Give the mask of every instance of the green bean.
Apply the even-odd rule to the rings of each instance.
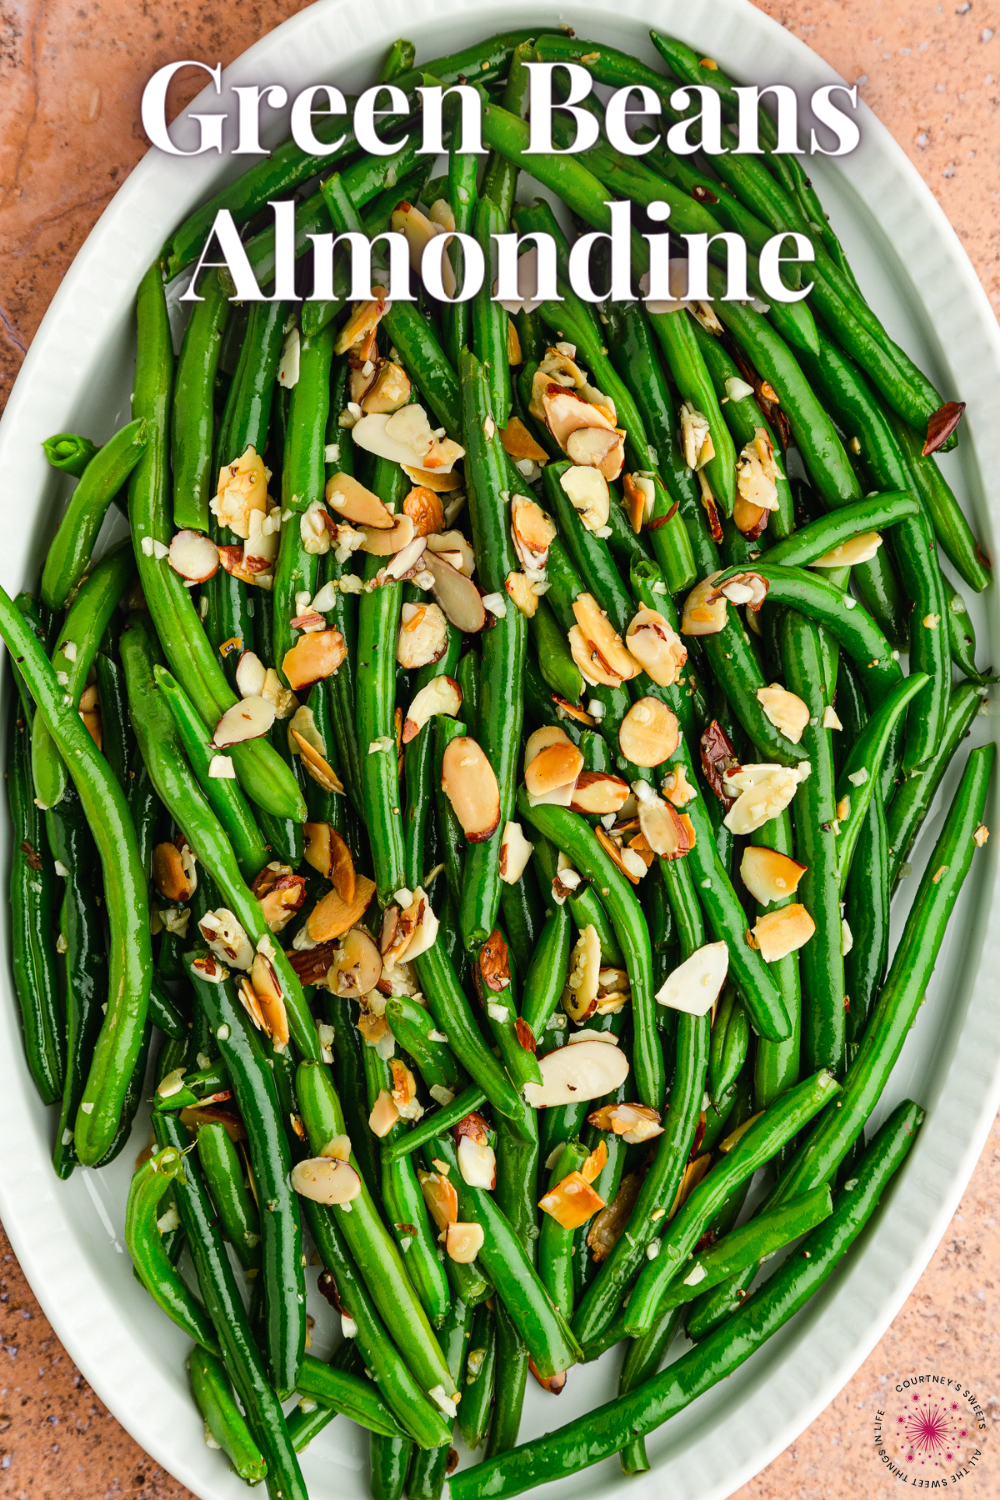
[[[552,691],[573,704],[580,702],[584,692],[584,679],[570,652],[566,634],[560,627],[550,607],[544,599],[539,599],[536,611],[529,621],[529,631],[541,675]]]
[[[726,986],[716,1006],[711,1031],[709,1058],[708,1093],[716,1107],[736,1081],[746,1061],[750,1043],[749,1026],[745,1010],[734,989]]]
[[[855,854],[855,864],[846,886],[845,920],[851,936],[851,945],[845,956],[845,981],[848,999],[847,1029],[848,1059],[850,1064],[863,1034],[874,1000],[883,980],[888,959],[890,882],[888,841],[885,810],[880,795],[874,795],[871,800],[859,836]]]
[[[890,883],[893,888],[900,878],[913,845],[945,772],[983,703],[985,690],[972,683],[960,683],[952,691],[942,737],[934,754],[922,765],[917,773],[906,778],[893,793],[886,810]]]
[[[89,461],[81,473],[80,481],[71,498],[49,550],[42,570],[41,595],[45,603],[54,610],[64,608],[74,588],[79,585],[89,566],[93,547],[110,504],[126,481],[145,450],[148,434],[147,424],[141,418],[124,425]]]
[[[176,727],[178,736],[203,793],[229,839],[244,879],[252,882],[267,862],[268,852],[250,808],[234,780],[212,775],[211,766],[217,756],[210,743],[210,736],[182,687],[166,669],[157,665],[153,672],[154,682],[162,692]]]
[[[267,1359],[274,1387],[283,1400],[296,1386],[305,1344],[305,1290],[298,1207],[288,1185],[291,1162],[287,1136],[273,1076],[260,1041],[241,1004],[231,980],[219,982],[206,978],[195,955],[187,954],[184,961],[201,1010],[215,1036],[239,1110],[248,1127],[249,1149],[256,1192],[265,1212],[260,1215],[262,1280],[266,1290],[265,1321]],[[228,1229],[225,1215],[217,1202],[224,1228]]]
[[[306,1353],[303,1359],[296,1387],[300,1393],[345,1415],[373,1433],[396,1438],[403,1436],[401,1427],[374,1387],[371,1381],[332,1366]]]
[[[193,1397],[213,1441],[229,1458],[236,1473],[248,1484],[258,1484],[267,1474],[267,1465],[234,1399],[231,1386],[222,1359],[197,1346],[187,1361]]]
[[[648,930],[640,907],[630,885],[598,843],[585,819],[568,809],[542,804],[531,807],[523,787],[517,800],[520,815],[559,846],[583,876],[594,882],[608,910],[619,946],[625,953],[631,988],[634,1031],[633,1062],[636,1088],[640,1101],[656,1110],[662,1106],[664,1087],[664,1065],[653,1012],[652,957]]]
[[[921,499],[933,523],[935,533],[942,549],[967,584],[979,593],[986,588],[992,577],[990,563],[984,556],[967,520],[933,455],[923,456],[923,439],[904,422],[890,414],[889,419],[898,441],[907,459]]]
[[[116,608],[135,575],[129,543],[121,542],[103,558],[80,588],[63,622],[52,657],[53,669],[69,701],[77,707],[91,667],[96,657],[101,638]],[[32,725],[31,748],[35,795],[41,807],[48,808],[57,804],[65,792],[68,782],[68,772],[43,721],[39,719]]]
[[[485,1190],[471,1187],[462,1178],[455,1149],[450,1139],[439,1137],[434,1142],[434,1152],[449,1168],[448,1178],[458,1193],[460,1215],[463,1222],[476,1222],[483,1228],[485,1237],[479,1258],[514,1326],[543,1378],[561,1374],[579,1358],[579,1349],[565,1319],[553,1305],[523,1245],[514,1233],[508,1220]]]
[[[779,563],[784,566],[804,568],[863,532],[880,530],[921,512],[919,503],[912,495],[903,491],[892,491],[848,504],[800,527],[767,551],[768,566]]]
[[[372,1198],[377,1204],[381,1196],[381,1173],[378,1143],[368,1125],[367,1095],[364,1086],[364,1043],[352,1019],[350,1003],[328,993],[323,1012],[333,1031],[333,1073],[335,1087],[344,1109],[347,1132],[352,1142],[359,1169]],[[382,1155],[384,1160],[389,1148],[383,1146]]]
[[[461,1434],[467,1447],[474,1450],[482,1443],[489,1423],[495,1378],[497,1349],[496,1321],[493,1309],[484,1304],[476,1308],[472,1325],[458,1420]]]
[[[522,986],[521,1007],[521,1018],[536,1037],[540,1037],[559,1004],[568,970],[571,941],[570,933],[571,925],[568,903],[561,905],[554,904],[546,920]]]
[[[406,1484],[408,1500],[439,1500],[453,1455],[450,1444],[444,1444],[435,1450],[419,1450],[414,1456]],[[449,1311],[442,1333],[442,1345],[456,1384],[460,1386],[465,1364],[466,1342],[470,1329],[472,1312],[460,1299],[456,1299]]]
[[[374,1304],[393,1329],[404,1358],[421,1387],[430,1393],[440,1386],[447,1398],[454,1395],[456,1389],[439,1345],[408,1276],[398,1248],[383,1225],[362,1179],[361,1192],[351,1200],[349,1213],[340,1205],[335,1219],[363,1272]],[[344,1114],[330,1079],[321,1066],[306,1061],[299,1065],[296,1078],[298,1098],[311,1149],[319,1155],[334,1136],[344,1134]]]
[[[442,780],[442,764],[446,747],[454,739],[464,737],[468,731],[465,722],[435,715],[433,726],[433,775],[434,799],[436,807],[439,851],[444,867],[448,891],[456,907],[461,901],[463,892],[466,849],[463,830],[445,792]]]
[[[517,1441],[523,1407],[529,1368],[528,1350],[507,1304],[498,1300],[495,1309],[496,1343],[496,1364],[494,1380],[494,1403],[485,1449],[485,1458],[489,1460],[513,1447]]]
[[[218,1214],[223,1233],[232,1246],[243,1269],[254,1276],[261,1268],[261,1223],[255,1200],[246,1185],[237,1151],[223,1124],[209,1121],[199,1129],[196,1139],[200,1164]]]
[[[177,365],[171,416],[171,464],[173,475],[173,518],[176,529],[194,529],[207,534],[209,527],[209,505],[214,425],[213,396],[224,331],[232,308],[218,270],[210,269],[202,280],[199,300],[195,303],[183,337]]]
[[[546,915],[530,863],[516,882],[503,881],[501,888],[501,916],[507,936],[517,978],[523,983],[539,941]]]
[[[218,1348],[214,1329],[205,1309],[192,1294],[169,1258],[163,1246],[157,1216],[163,1197],[184,1174],[182,1158],[177,1150],[169,1146],[155,1154],[135,1172],[130,1183],[125,1218],[125,1241],[139,1279],[163,1311],[195,1342],[210,1352],[216,1352]]]
[[[828,1277],[868,1223],[889,1180],[909,1152],[924,1114],[917,1106],[906,1101],[893,1113],[866,1153],[856,1178],[837,1198],[833,1214],[813,1232],[799,1252],[785,1260],[766,1285],[705,1342],[686,1352],[663,1372],[628,1393],[489,1464],[462,1471],[450,1481],[454,1500],[469,1500],[485,1496],[499,1500],[546,1481],[569,1475],[619,1450],[634,1437],[646,1435],[737,1368],[774,1333],[789,1320]]]
[[[385,1014],[392,1033],[403,1050],[410,1054],[429,1089],[436,1089],[456,1095],[465,1087],[467,1080],[464,1070],[448,1044],[440,1039],[443,1033],[436,1032],[433,1019],[423,1006],[405,996],[395,996],[387,999]]]
[[[407,1475],[415,1448],[412,1442],[404,1439],[392,1439],[373,1434],[370,1440],[370,1489],[372,1500],[402,1500]]]
[[[188,1157],[174,1186],[175,1200],[195,1268],[202,1297],[216,1331],[226,1371],[234,1383],[252,1433],[266,1460],[268,1488],[273,1500],[307,1500],[306,1491],[278,1400],[269,1384],[250,1329],[243,1301],[205,1188],[194,1161]],[[153,1116],[158,1147],[170,1146],[180,1153],[189,1145],[187,1135],[177,1118],[166,1113]]]
[[[53,467],[74,477],[80,478],[92,460],[101,449],[88,438],[74,433],[59,433],[43,441],[42,445],[47,460]]]
[[[485,1093],[474,1085],[469,1085],[453,1101],[426,1115],[418,1124],[383,1148],[383,1161],[391,1161],[420,1149],[430,1141],[481,1108],[488,1101]]]

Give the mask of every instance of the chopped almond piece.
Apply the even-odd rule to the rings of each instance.
[[[680,638],[663,615],[652,609],[643,608],[638,611],[628,626],[625,643],[628,651],[658,686],[672,686],[687,661],[687,650]]]
[[[714,588],[714,581],[720,574],[716,571],[697,584],[686,597],[682,615],[681,630],[684,635],[706,635],[720,632],[725,626],[727,618],[727,600]]]
[[[517,571],[510,571],[505,581],[505,590],[521,613],[527,618],[533,618],[537,611],[540,600],[540,596],[535,592],[529,579],[524,573]]]
[[[439,1230],[446,1231],[449,1224],[458,1223],[458,1197],[456,1188],[443,1173],[427,1171],[418,1169],[417,1175],[425,1202],[435,1224]]]
[[[181,850],[173,842],[164,842],[155,846],[152,857],[152,874],[154,882],[166,900],[174,904],[185,905],[191,898],[197,886],[197,877],[194,859],[186,844]]]
[[[474,1262],[485,1241],[485,1235],[482,1226],[475,1222],[458,1222],[447,1225],[444,1234],[444,1245],[446,1253],[450,1259],[459,1264],[469,1264]]]
[[[582,771],[577,777],[570,806],[574,811],[592,815],[605,816],[611,813],[617,813],[629,796],[628,784],[621,778],[610,773]]]
[[[649,767],[660,765],[671,757],[679,744],[679,730],[677,716],[657,698],[645,697],[634,703],[622,720],[618,735],[619,745],[623,755],[635,765]]]
[[[526,768],[525,777],[526,788],[532,795],[540,796],[557,788],[574,784],[583,768],[583,756],[577,746],[569,742],[552,744],[535,756]]]
[[[605,1200],[600,1197],[579,1171],[568,1174],[539,1200],[539,1208],[551,1216],[563,1229],[571,1231],[580,1227],[606,1206]]]
[[[337,774],[320,753],[296,728],[290,728],[290,735],[298,749],[307,772],[325,791],[343,793],[345,789]]]
[[[307,919],[306,926],[309,937],[316,942],[327,942],[340,937],[358,922],[368,907],[375,893],[375,883],[363,874],[357,874],[354,898],[350,903],[345,902],[337,889],[331,889],[315,906]]]
[[[602,1140],[586,1159],[581,1168],[581,1174],[587,1182],[593,1183],[600,1175],[608,1161],[608,1153],[606,1143]]]
[[[507,427],[500,432],[501,443],[506,453],[515,461],[530,460],[542,466],[548,462],[549,456],[545,449],[538,444],[520,418],[511,415]]]
[[[782,735],[793,743],[800,743],[805,727],[809,724],[809,710],[803,700],[780,685],[773,683],[757,690],[756,695],[768,719]]]
[[[481,842],[489,838],[499,824],[500,810],[499,788],[492,766],[478,743],[470,737],[458,737],[447,743],[442,760],[441,785],[469,842]]]
[[[766,913],[759,918],[752,931],[765,963],[776,962],[802,947],[815,933],[815,923],[805,907],[798,903],[792,903],[786,907]]]
[[[761,905],[766,906],[772,901],[786,899],[794,893],[807,867],[786,856],[765,846],[747,845],[743,853],[740,872],[744,884],[749,892]]]
[[[605,1106],[589,1115],[588,1122],[596,1128],[618,1134],[627,1144],[640,1144],[663,1133],[660,1113],[653,1108],[637,1103],[620,1103]]]
[[[347,653],[343,635],[336,628],[302,635],[291,649],[285,653],[282,663],[282,669],[292,691],[299,692],[332,675],[344,661]]]

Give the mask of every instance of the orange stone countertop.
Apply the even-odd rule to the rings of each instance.
[[[295,0],[140,0],[0,0],[0,407],[48,303],[90,228],[146,148],[138,114],[142,87],[154,69],[181,56],[226,63],[302,6]],[[1000,0],[766,0],[761,7],[813,47],[859,90],[921,172],[956,228],[998,314],[1000,310]],[[967,1500],[1000,1500],[1000,1129],[997,1123],[958,1211],[932,1261],[894,1324],[844,1391],[793,1445],[736,1495],[739,1500],[881,1500],[901,1491],[875,1458],[871,1432],[875,1413],[902,1378],[927,1371],[956,1375],[977,1392],[988,1415],[982,1466],[960,1483]],[[0,1496],[31,1500],[183,1500],[189,1493],[150,1460],[117,1424],[73,1366],[43,1316],[0,1230]],[[199,74],[181,104],[205,81]]]

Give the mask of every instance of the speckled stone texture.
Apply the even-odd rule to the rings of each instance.
[[[0,405],[60,278],[104,207],[146,148],[138,118],[141,89],[155,68],[180,56],[227,62],[300,7],[294,0],[231,4],[218,0],[0,0]],[[964,243],[996,309],[1000,313],[1000,39],[999,0],[816,0],[766,0],[762,8],[803,39],[853,82],[921,171]],[[846,1389],[795,1444],[738,1493],[738,1500],[886,1500],[901,1490],[875,1457],[872,1430],[877,1411],[898,1400],[894,1388],[910,1374],[938,1372],[962,1379],[976,1393],[987,1416],[983,1464],[952,1489],[971,1500],[1000,1500],[1000,1309],[1000,1131],[997,1125],[942,1245],[895,1323]],[[0,1494],[18,1500],[184,1500],[187,1492],[148,1459],[115,1422],[76,1371],[46,1322],[0,1231]],[[186,103],[204,79],[180,80],[175,106]]]

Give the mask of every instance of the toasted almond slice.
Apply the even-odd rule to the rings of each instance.
[[[602,816],[618,812],[624,804],[629,794],[628,784],[621,778],[610,773],[582,771],[577,778],[570,806],[574,811],[587,814]]]
[[[360,1177],[351,1164],[336,1157],[321,1156],[297,1162],[291,1171],[292,1188],[302,1197],[330,1206],[348,1203],[360,1194],[362,1186]]]
[[[391,557],[408,547],[414,539],[414,523],[411,517],[403,512],[392,517],[392,526],[390,530],[361,527],[364,537],[361,550],[370,555],[382,557]]]
[[[579,1228],[606,1206],[604,1201],[580,1172],[574,1171],[565,1177],[545,1194],[539,1201],[538,1207],[550,1216],[564,1229],[570,1231]]]
[[[769,585],[758,573],[748,570],[730,578],[718,586],[718,592],[736,607],[745,606],[751,614],[759,610],[765,600]]]
[[[710,1152],[705,1152],[694,1160],[689,1162],[686,1166],[676,1195],[668,1216],[672,1217],[677,1213],[697,1186],[704,1178],[712,1161],[712,1156]]]
[[[250,969],[249,979],[258,1001],[264,1023],[264,1027],[277,1049],[287,1047],[290,1035],[286,1009],[282,990],[274,966],[264,953],[257,952]]]
[[[353,900],[348,904],[336,889],[331,889],[315,906],[307,919],[306,928],[309,938],[318,943],[330,941],[343,935],[360,920],[375,894],[375,883],[360,872],[356,877],[356,886]]]
[[[560,484],[587,529],[594,533],[606,527],[610,514],[610,494],[607,481],[599,469],[573,465],[560,476]]]
[[[567,452],[567,443],[572,434],[584,428],[603,430],[617,436],[614,423],[603,410],[592,404],[576,391],[550,381],[542,395],[542,406],[547,426],[561,449]]]
[[[588,1122],[599,1129],[610,1131],[619,1136],[628,1144],[640,1144],[663,1133],[660,1114],[657,1110],[639,1103],[620,1103],[605,1106],[588,1116]]]
[[[411,381],[402,366],[392,360],[386,360],[381,365],[374,380],[359,400],[363,413],[393,413],[409,402],[411,392]]]
[[[333,994],[346,999],[361,999],[375,989],[382,977],[383,963],[377,945],[369,933],[363,927],[352,927],[342,938],[333,961],[327,973],[327,983]]]
[[[458,1222],[458,1197],[456,1188],[443,1173],[418,1169],[417,1174],[423,1197],[429,1212],[437,1228],[441,1231],[446,1231],[448,1226]]]
[[[227,527],[244,541],[249,537],[250,514],[254,511],[267,512],[267,473],[261,458],[252,446],[247,448],[241,457],[224,466],[220,471],[217,492],[210,502],[210,508],[222,527]]]
[[[677,716],[657,698],[643,697],[635,702],[623,718],[619,728],[618,741],[623,755],[635,765],[646,767],[658,766],[671,757],[679,744],[679,730]]]
[[[540,600],[540,596],[536,593],[526,574],[518,571],[510,571],[505,581],[505,590],[521,613],[527,618],[533,618],[537,612]]]
[[[460,1264],[470,1264],[474,1262],[485,1241],[485,1235],[482,1226],[476,1222],[458,1222],[446,1226],[444,1244],[446,1253],[451,1260]]]
[[[581,1174],[587,1182],[592,1183],[599,1177],[608,1161],[608,1152],[606,1143],[602,1140],[589,1155],[581,1167]]]
[[[244,929],[234,914],[228,908],[218,908],[204,914],[199,923],[199,931],[210,949],[234,968],[248,971],[253,961],[255,950]]]
[[[783,811],[791,802],[799,784],[808,770],[763,763],[742,766],[727,773],[724,784],[727,791],[739,794],[725,816],[724,823],[737,836],[746,836]]]
[[[567,733],[559,725],[544,725],[530,734],[525,744],[524,757],[525,773],[533,760],[544,750],[554,745],[572,745],[572,741]]]
[[[190,899],[197,887],[197,875],[194,859],[186,845],[187,859],[183,851],[170,841],[155,845],[152,856],[152,875],[154,882],[166,900],[179,905],[185,905]]]
[[[183,578],[191,582],[202,583],[214,576],[219,566],[219,554],[217,545],[208,537],[194,530],[181,530],[174,535],[169,546],[168,559],[170,567]]]
[[[475,557],[473,549],[466,537],[459,531],[454,529],[430,535],[427,540],[428,549],[441,556],[467,578],[472,578],[475,571]]]
[[[872,560],[882,543],[882,536],[877,532],[866,532],[853,537],[814,560],[809,566],[817,568],[836,568],[856,565]]]
[[[510,821],[504,826],[499,853],[499,870],[502,882],[513,886],[519,882],[530,859],[534,846],[527,839],[519,822]]]
[[[494,1150],[487,1141],[479,1142],[466,1133],[459,1138],[457,1150],[458,1164],[463,1180],[470,1186],[490,1190],[496,1186],[496,1158]]]
[[[613,841],[601,826],[594,830],[598,842],[616,866],[635,886],[646,873],[645,863],[630,851],[623,850],[620,843]]]
[[[512,415],[506,428],[500,432],[501,443],[506,453],[515,461],[529,460],[543,466],[549,461],[549,455],[534,439],[521,419]]]
[[[478,589],[474,583],[429,548],[425,555],[425,564],[433,579],[431,591],[450,622],[464,633],[473,633],[483,629],[486,619],[486,612]]]
[[[583,637],[592,651],[597,653],[607,670],[622,680],[628,680],[638,675],[641,669],[639,665],[626,649],[620,637],[592,595],[585,592],[575,599],[572,606],[575,619]]]
[[[412,403],[387,416],[379,414],[364,415],[352,429],[353,440],[360,446],[390,461],[433,472],[448,472],[465,453],[464,449],[450,439],[437,437],[431,429],[426,412],[421,406]]]
[[[328,822],[307,822],[304,826],[305,847],[304,857],[313,869],[333,882],[347,901],[353,898],[355,881],[353,862],[349,849],[342,837]]]
[[[283,657],[282,669],[292,691],[299,692],[332,675],[343,662],[347,654],[344,638],[340,631],[332,628],[302,635]]]
[[[222,749],[228,746],[257,738],[267,734],[273,725],[276,715],[274,705],[262,698],[256,697],[241,700],[228,709],[217,722],[211,745],[212,749]]]
[[[241,652],[235,675],[236,687],[242,698],[262,696],[266,675],[266,669],[262,661],[253,651],[246,650]]]
[[[683,765],[677,765],[667,772],[661,783],[663,792],[667,800],[676,808],[681,808],[687,805],[698,796],[697,789],[690,784],[687,779],[686,771]]]
[[[444,523],[444,513],[442,504],[436,493],[425,485],[416,485],[403,500],[403,511],[413,522],[416,535],[426,537],[443,529]]]
[[[425,892],[418,885],[413,892],[414,899],[403,915],[412,925],[412,934],[405,954],[407,962],[411,962],[434,946],[439,932],[439,921]]]
[[[524,1096],[531,1107],[536,1108],[583,1102],[602,1097],[621,1086],[629,1072],[628,1058],[618,1047],[594,1040],[587,1040],[573,1046],[562,1047],[538,1059],[543,1083],[528,1082],[524,1087]]]
[[[751,930],[765,962],[773,963],[802,947],[815,933],[815,923],[805,907],[797,902],[783,908],[763,914]]]
[[[469,842],[482,842],[490,837],[499,823],[500,811],[499,789],[494,771],[482,749],[474,739],[466,736],[453,739],[446,746],[442,759],[441,785]]]
[[[598,992],[601,957],[600,939],[594,926],[589,924],[582,929],[571,953],[567,978],[567,986],[562,1005],[569,1017],[578,1022],[587,1018],[595,1010]]]
[[[595,468],[608,482],[620,477],[624,462],[624,440],[620,432],[608,432],[588,425],[570,434],[566,443],[565,450],[573,465],[586,465]]]
[[[443,228],[408,202],[401,202],[392,213],[391,224],[393,231],[404,234],[408,245],[411,268],[418,276],[422,274],[422,258],[428,244],[444,232]],[[457,287],[454,269],[446,253],[441,258],[441,277],[443,290],[449,298],[454,297]]]
[[[416,1081],[412,1071],[400,1058],[394,1057],[389,1060],[392,1083],[391,1093],[401,1118],[413,1121],[419,1118],[424,1112],[418,1098]]]
[[[400,630],[397,642],[397,663],[406,670],[414,670],[438,661],[445,652],[447,644],[447,620],[441,608],[436,604],[416,604],[404,603],[402,607]]]
[[[417,692],[410,704],[402,728],[402,743],[406,744],[416,736],[432,716],[440,714],[456,718],[462,706],[462,692],[456,680],[448,675],[441,675],[433,679]]]
[[[737,460],[737,484],[740,497],[749,506],[761,508],[769,512],[777,510],[779,505],[772,443],[763,426],[755,428],[756,438],[745,445]]]
[[[567,637],[572,658],[579,669],[586,683],[592,686],[601,685],[611,687],[619,687],[622,679],[607,666],[597,649],[586,640],[579,625],[574,625],[568,630]]]
[[[395,1047],[388,1023],[384,1013],[377,1013],[368,1007],[366,1002],[360,1009],[356,1025],[359,1032],[363,1037],[367,1046],[378,1047],[383,1041],[389,1041],[391,1047]]]
[[[652,513],[652,502],[655,491],[651,481],[648,481],[650,494],[647,498],[647,489],[638,482],[638,476],[626,473],[623,480],[625,498],[624,507],[633,531],[636,535],[640,532],[644,523]]]
[[[464,481],[461,471],[455,470],[445,473],[424,471],[405,463],[401,466],[413,485],[425,487],[437,494],[445,494],[462,489]]]
[[[725,627],[727,619],[727,600],[714,588],[714,580],[720,575],[718,570],[697,584],[686,597],[683,609],[681,627],[682,634],[697,636],[718,633]]]
[[[688,832],[681,817],[672,805],[656,796],[648,794],[638,801],[638,814],[641,832],[652,853],[669,860],[685,857],[692,846],[688,840]]]
[[[761,905],[766,906],[772,901],[786,899],[795,892],[807,867],[784,855],[764,846],[747,845],[743,853],[740,871],[743,882],[749,892]]]
[[[375,331],[387,305],[385,290],[381,287],[374,287],[372,300],[355,303],[347,320],[338,336],[334,348],[336,354],[341,355],[368,337]]]
[[[578,747],[570,743],[553,743],[535,755],[525,772],[525,785],[531,795],[540,796],[561,787],[574,784],[583,767],[583,757]]]
[[[747,540],[753,541],[758,539],[767,527],[771,511],[761,506],[746,501],[741,494],[737,494],[734,502],[733,517],[734,524]]]
[[[680,637],[665,618],[655,610],[643,608],[638,611],[628,626],[625,642],[627,650],[658,686],[672,686],[687,661],[687,651]]]
[[[298,729],[292,727],[289,731],[290,739],[300,755],[307,773],[326,791],[343,794],[345,789],[338,775],[316,748]]]
[[[756,694],[766,716],[782,735],[793,743],[800,743],[805,727],[809,724],[809,709],[802,699],[779,684],[773,683],[766,687],[758,688]]]
[[[670,974],[655,996],[658,1003],[698,1017],[707,1014],[717,1000],[728,973],[729,961],[729,950],[726,942],[715,942],[698,948]]]
[[[351,475],[339,471],[328,480],[325,493],[327,503],[336,516],[354,525],[377,529],[391,530],[393,524],[393,515],[378,496],[364,486]]]
[[[379,572],[375,582],[380,586],[390,580],[400,580],[414,577],[416,573],[422,569],[422,560],[427,545],[425,537],[415,536],[410,542],[392,555],[386,567]]]
[[[533,570],[542,570],[546,565],[549,547],[556,535],[556,528],[551,518],[534,500],[516,493],[511,499],[511,532],[514,545],[523,567]]]

